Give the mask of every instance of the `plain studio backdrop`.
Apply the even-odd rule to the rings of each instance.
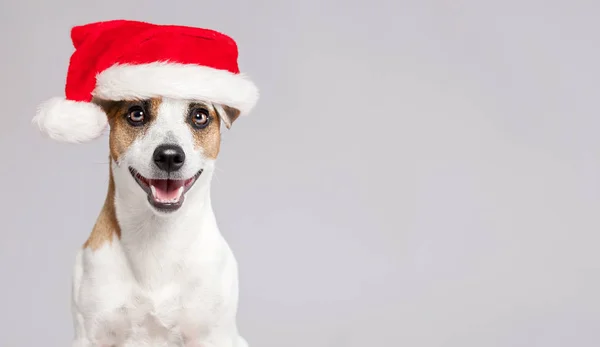
[[[77,1],[3,1],[0,10],[1,189],[0,282],[0,347],[70,346],[73,331],[69,312],[71,276],[75,253],[90,232],[106,195],[108,172],[108,137],[80,146],[51,143],[29,124],[39,102],[62,94],[71,48],[69,28],[92,21],[121,18],[213,28],[233,36],[239,43],[241,67],[261,88],[261,98],[254,112],[226,131],[212,195],[221,230],[239,259],[241,284],[238,325],[252,347],[411,347],[600,346],[600,124],[599,111],[600,7],[596,1],[319,1]]]

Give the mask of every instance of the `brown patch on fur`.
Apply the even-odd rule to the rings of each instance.
[[[107,115],[110,128],[109,142],[109,146],[111,158],[117,161],[120,157],[129,147],[135,139],[146,131],[157,115],[161,100],[160,98],[156,98],[146,101],[103,101],[99,102]],[[148,118],[147,123],[143,126],[135,127],[130,125],[125,117],[130,108],[137,105],[143,107]]]
[[[115,186],[112,174],[112,171],[109,176],[109,182],[107,196],[103,207],[98,217],[91,234],[83,246],[85,248],[89,248],[92,250],[96,250],[102,247],[106,242],[111,243],[115,236],[120,239],[121,235],[121,230],[116,217],[115,205],[114,201],[115,197]]]
[[[220,150],[220,120],[219,115],[212,105],[203,103],[191,103],[189,109],[190,111],[197,107],[202,107],[207,109],[211,118],[209,125],[205,128],[201,129],[195,129],[189,120],[187,123],[194,138],[195,149],[202,149],[205,156],[215,160]]]

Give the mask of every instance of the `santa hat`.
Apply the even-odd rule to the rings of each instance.
[[[92,100],[126,100],[165,97],[200,100],[222,104],[238,109],[241,115],[247,114],[255,105],[258,99],[258,89],[250,79],[240,73],[237,62],[238,50],[235,41],[226,35],[207,29],[168,25],[158,25],[135,21],[115,20],[73,27],[71,37],[75,50],[71,57],[66,80],[65,97],[52,98],[40,105],[33,122],[52,139],[65,142],[85,142],[99,137],[107,126],[106,113]]]

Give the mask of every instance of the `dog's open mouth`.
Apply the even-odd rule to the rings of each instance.
[[[178,209],[182,205],[185,198],[185,194],[193,185],[201,174],[203,170],[201,170],[189,179],[150,179],[143,176],[130,166],[129,171],[140,186],[148,195],[148,201],[156,208],[160,210],[172,211]]]

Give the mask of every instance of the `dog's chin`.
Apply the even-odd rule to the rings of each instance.
[[[185,201],[185,195],[192,187],[202,173],[202,169],[193,176],[187,179],[156,179],[146,178],[133,168],[129,166],[129,170],[134,179],[146,194],[149,203],[155,211],[161,214],[167,214],[179,210]]]

